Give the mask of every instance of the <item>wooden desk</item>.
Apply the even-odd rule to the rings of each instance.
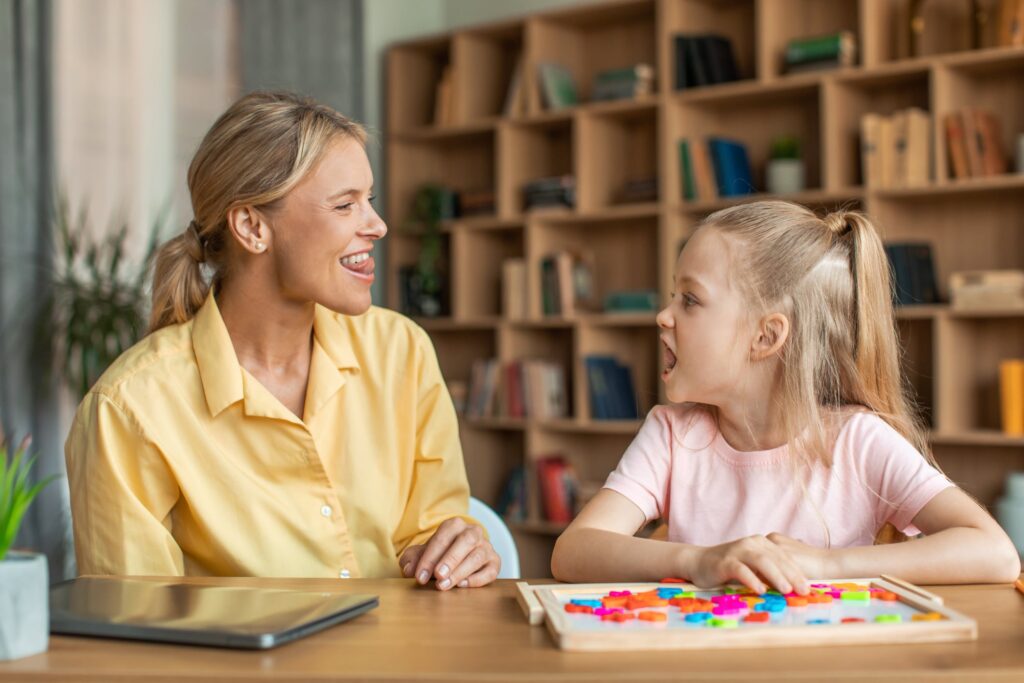
[[[977,619],[980,638],[975,642],[906,646],[795,648],[695,652],[563,653],[554,647],[544,627],[529,627],[513,597],[514,583],[506,580],[487,588],[439,593],[404,580],[348,580],[194,579],[206,583],[282,586],[330,591],[379,594],[381,606],[355,620],[272,651],[251,652],[72,637],[52,637],[48,653],[0,665],[0,680],[61,681],[215,681],[219,683],[260,680],[303,681],[348,680],[516,681],[729,680],[816,680],[842,676],[842,681],[1024,680],[1024,597],[1009,585],[942,587],[931,588],[946,599],[948,605]]]

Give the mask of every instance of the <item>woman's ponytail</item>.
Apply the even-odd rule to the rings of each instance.
[[[150,333],[169,325],[181,323],[191,319],[205,300],[209,287],[203,277],[202,264],[205,260],[205,249],[197,224],[193,221],[185,231],[162,245],[156,255],[153,282],[152,307],[149,329]]]

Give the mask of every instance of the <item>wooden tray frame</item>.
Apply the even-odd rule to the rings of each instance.
[[[558,596],[619,590],[644,591],[662,587],[677,587],[687,591],[707,590],[685,583],[662,584],[650,583],[556,584],[531,585],[526,582],[517,582],[517,599],[531,625],[545,623],[558,648],[570,651],[592,651],[739,648],[926,643],[977,640],[977,622],[945,606],[941,598],[923,589],[893,577],[885,576],[871,579],[843,579],[842,582],[859,583],[895,593],[908,605],[927,612],[939,612],[945,620],[883,624],[870,623],[845,625],[841,628],[823,628],[819,625],[789,626],[785,628],[695,629],[676,629],[611,632],[580,632],[573,630]]]

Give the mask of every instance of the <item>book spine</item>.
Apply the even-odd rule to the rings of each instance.
[[[1024,361],[1018,360],[1005,360],[1000,363],[999,374],[1000,401],[1002,417],[1002,426],[1004,434],[1011,436],[1024,436]]]
[[[688,140],[684,139],[679,141],[678,145],[679,153],[680,170],[682,185],[682,193],[685,200],[693,202],[696,198],[696,194],[693,170],[690,153]]]

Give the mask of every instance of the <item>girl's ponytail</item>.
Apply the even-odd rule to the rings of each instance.
[[[156,255],[153,282],[152,307],[149,332],[152,332],[169,325],[181,323],[191,319],[205,300],[209,287],[203,278],[202,264],[205,260],[205,248],[197,225],[193,220],[184,233],[173,238],[162,245]]]

